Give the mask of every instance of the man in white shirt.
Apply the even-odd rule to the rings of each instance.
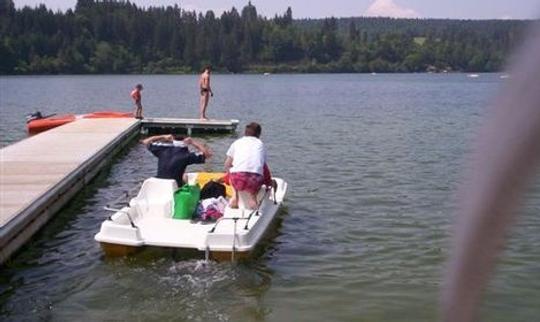
[[[259,139],[261,132],[261,126],[257,123],[253,122],[245,126],[245,136],[232,143],[226,154],[227,156],[225,163],[225,171],[229,173],[229,180],[234,189],[234,193],[229,205],[233,208],[238,208],[238,191],[243,191],[247,192],[247,206],[251,209],[257,209],[257,203],[256,197],[264,182],[263,171],[266,161],[266,151],[263,142]]]

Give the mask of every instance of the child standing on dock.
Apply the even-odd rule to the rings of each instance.
[[[134,114],[135,118],[139,119],[143,119],[142,112],[142,102],[141,104],[142,99],[141,90],[142,92],[143,88],[142,84],[137,84],[131,93],[131,96],[134,101],[136,109]]]
[[[206,110],[208,105],[210,95],[213,96],[213,93],[210,84],[211,65],[210,67],[209,65],[204,68],[203,72],[200,77],[199,83],[200,91],[200,120],[207,120],[206,114]]]

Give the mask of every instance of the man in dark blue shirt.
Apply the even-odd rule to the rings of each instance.
[[[211,156],[209,149],[202,144],[189,137],[183,138],[170,135],[160,135],[147,138],[140,142],[146,145],[149,151],[158,158],[158,169],[156,177],[163,179],[175,179],[179,187],[183,185],[183,177],[186,167],[191,164],[200,164],[205,162],[205,160]],[[191,152],[188,148],[191,144],[198,152]]]

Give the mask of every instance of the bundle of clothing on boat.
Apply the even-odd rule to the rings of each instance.
[[[226,189],[224,185],[218,182],[214,181],[210,181],[205,184],[201,190],[200,195],[200,200],[195,213],[195,218],[204,221],[215,221],[222,217],[225,211],[228,202],[226,198]]]

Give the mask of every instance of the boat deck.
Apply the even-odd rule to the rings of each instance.
[[[213,224],[209,223],[196,222],[194,223],[189,220],[184,220],[159,218],[145,218],[136,224],[141,228],[141,235],[145,241],[145,245],[161,246],[166,247],[195,248],[203,247],[205,244],[207,232],[213,227]],[[163,225],[165,221],[167,225]]]

